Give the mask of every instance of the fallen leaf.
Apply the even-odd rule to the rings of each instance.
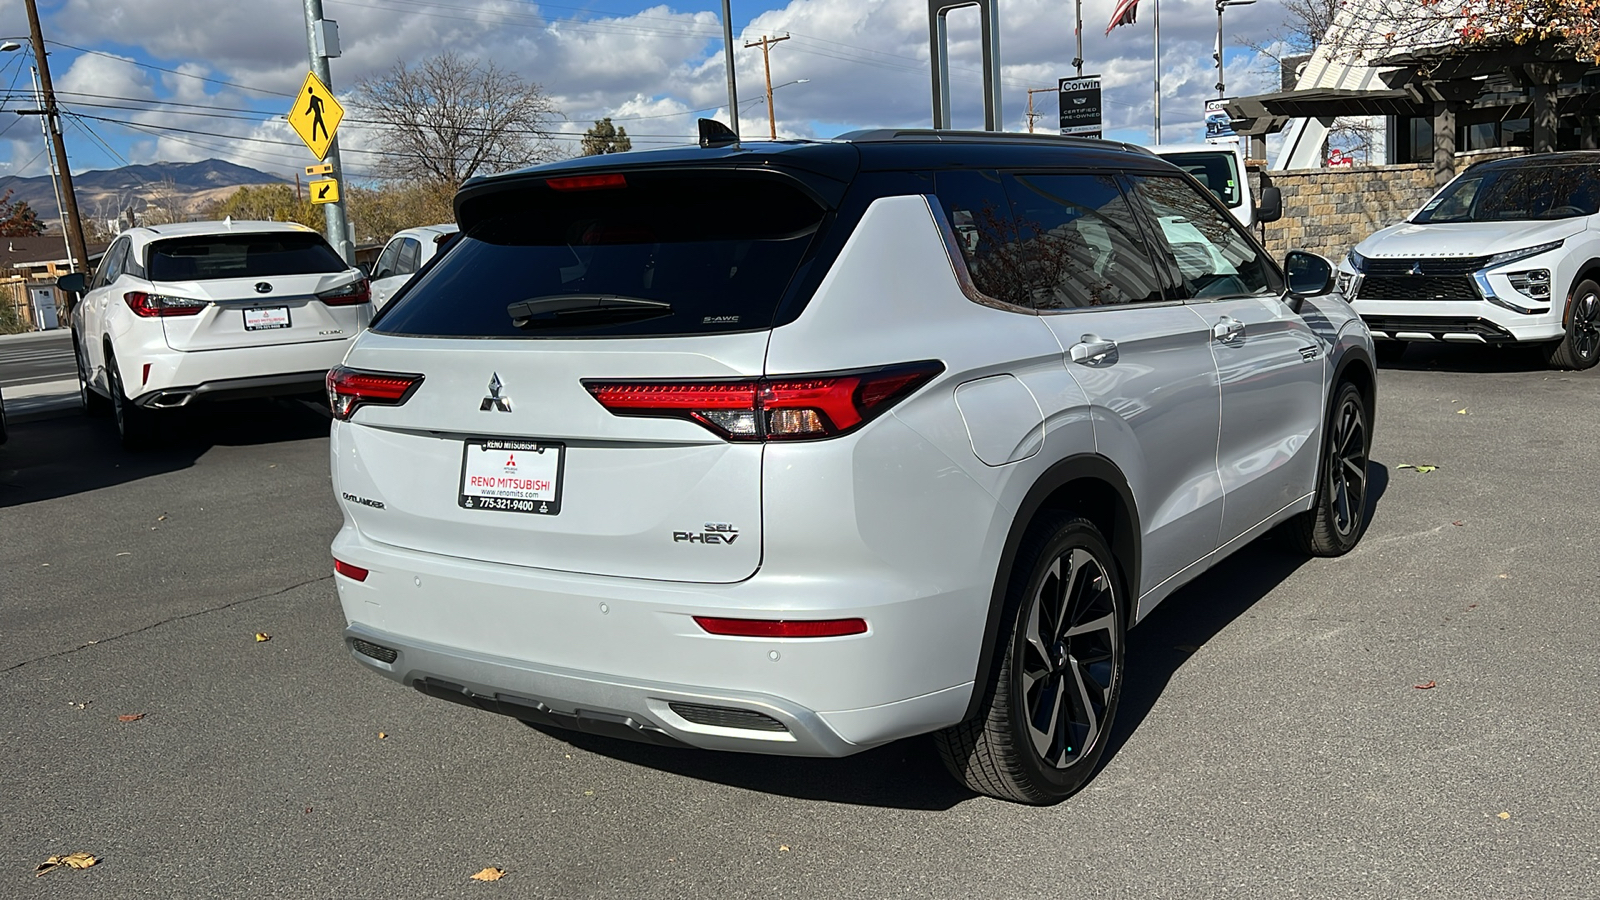
[[[780,845],[778,849],[781,852],[788,852],[790,849],[788,845]]]
[[[1498,814],[1498,818],[1502,820],[1507,820],[1511,818],[1511,814],[1507,811],[1503,811]]]
[[[139,713],[135,714],[123,714],[118,716],[118,722],[133,722],[138,721],[144,718],[146,714],[144,713]]]
[[[304,812],[308,814],[313,812],[313,808],[311,807],[306,807]]]
[[[1461,408],[1463,409],[1457,410],[1457,414],[1465,415],[1469,413],[1466,408]]]
[[[380,740],[388,738],[386,732],[380,731],[377,735]]]
[[[594,796],[595,792],[591,790],[587,790],[589,791],[584,791],[584,796],[589,797]]]
[[[497,881],[503,878],[506,873],[503,869],[496,867],[487,867],[469,877],[473,880],[488,882]]]
[[[1502,573],[1496,576],[1498,578],[1502,579],[1506,579],[1510,576],[1506,573]]]
[[[126,551],[122,552],[119,552],[114,555],[118,557],[124,556],[128,556],[132,555],[130,551]]]
[[[1468,609],[1472,609],[1477,607],[1479,605],[1475,603],[1473,604],[1469,604]]]
[[[1401,464],[1396,467],[1398,469],[1411,469],[1419,473],[1427,473],[1432,472],[1439,468],[1437,465],[1427,464]]]
[[[92,855],[84,852],[78,852],[63,856],[51,856],[43,863],[37,866],[35,870],[36,877],[41,876],[59,867],[64,866],[74,869],[86,869],[96,864],[99,860]]]
[[[163,515],[158,516],[158,521],[164,521],[168,518],[166,514],[161,514]]]
[[[1413,687],[1420,690],[1429,690],[1436,687],[1436,682],[1432,680],[1425,683],[1414,684]]]
[[[1452,522],[1453,526],[1463,527],[1466,523],[1461,520],[1457,520]]]
[[[263,632],[257,632],[254,636],[255,642],[266,642],[271,640],[271,635]]]

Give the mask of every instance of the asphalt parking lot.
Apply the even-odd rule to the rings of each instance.
[[[1547,372],[1536,353],[1446,346],[1417,349],[1381,375],[1372,472],[1376,509],[1365,541],[1346,559],[1307,561],[1266,540],[1247,548],[1174,596],[1131,635],[1129,678],[1116,738],[1102,773],[1076,798],[1042,810],[971,796],[948,780],[926,741],[908,741],[835,762],[669,750],[552,732],[440,702],[365,673],[343,650],[327,545],[340,520],[329,488],[325,413],[301,401],[248,401],[191,418],[167,448],[133,457],[118,450],[110,423],[69,415],[15,424],[0,466],[0,897],[774,897],[1419,898],[1600,896],[1600,725],[1597,721],[1600,533],[1594,522],[1599,373]],[[32,874],[46,857],[83,850],[103,859],[94,869]],[[508,873],[493,885],[468,879],[487,865]]]

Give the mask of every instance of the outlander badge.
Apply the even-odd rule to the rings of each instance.
[[[482,401],[480,405],[480,411],[486,411],[497,410],[503,412],[511,412],[510,400],[501,396],[502,383],[499,378],[497,373],[493,373],[488,386],[489,394]]]

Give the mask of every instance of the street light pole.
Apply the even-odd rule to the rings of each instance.
[[[347,264],[355,265],[355,244],[349,228],[343,190],[336,202],[323,204],[328,241]],[[317,26],[323,19],[322,0],[304,0],[304,11],[308,42],[308,55],[312,70],[328,89],[332,91],[332,82],[328,60],[318,49]],[[342,188],[344,183],[339,147],[336,135],[329,143],[328,152],[324,161],[332,165],[332,172],[327,176],[336,180]]]
[[[1215,87],[1219,99],[1225,98],[1226,94],[1224,71],[1223,26],[1223,15],[1226,8],[1253,4],[1257,0],[1216,0],[1215,5],[1217,16],[1217,33],[1214,57],[1217,71],[1217,80]]]
[[[40,21],[35,0],[25,0],[29,19],[31,40],[39,76],[44,115],[47,121],[51,147],[59,172],[62,194],[62,209],[70,254],[69,267],[74,271],[88,268],[89,261],[62,131],[42,36]],[[76,303],[75,298],[69,298],[69,308]]]
[[[722,0],[722,14],[725,48],[725,64],[727,79],[729,111],[729,128],[738,136],[740,129],[738,115],[738,103],[736,89],[736,80],[734,64],[734,52],[732,32],[730,0]]]

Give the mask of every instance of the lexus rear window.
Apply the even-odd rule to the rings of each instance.
[[[265,234],[214,235],[167,239],[152,243],[148,250],[148,278],[153,281],[182,281],[239,278],[253,278],[309,274],[338,273],[349,268],[320,235],[313,233],[285,232]]]
[[[463,237],[405,293],[374,329],[391,334],[478,337],[558,337],[704,334],[770,328],[778,306],[822,223],[826,210],[799,189],[774,177],[700,171],[692,173],[626,173],[557,180],[560,190],[540,181],[469,198],[462,209]]]

